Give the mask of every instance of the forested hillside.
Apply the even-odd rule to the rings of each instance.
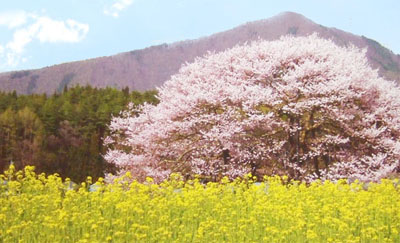
[[[107,126],[113,115],[117,115],[122,110],[126,108],[128,103],[140,104],[144,102],[157,103],[156,91],[149,91],[141,93],[136,91],[130,92],[127,87],[121,91],[111,88],[100,89],[89,86],[84,87],[79,86],[69,89],[65,88],[62,93],[49,96],[45,95],[17,95],[16,92],[8,93],[0,92],[0,170],[3,171],[12,162],[19,169],[27,165],[35,165],[37,172],[58,173],[63,177],[68,177],[77,182],[82,181],[89,175],[95,178],[103,175],[104,171],[113,171],[112,167],[105,162],[102,155],[105,151],[103,140],[108,133]]]

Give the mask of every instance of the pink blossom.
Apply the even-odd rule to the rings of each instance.
[[[116,164],[123,171],[131,171],[134,178],[143,179],[147,176],[152,176],[159,180],[166,178],[170,172],[180,172],[186,176],[197,174],[217,179],[223,176],[236,177],[251,172],[256,175],[273,174],[286,174],[297,179],[312,180],[316,178],[335,180],[341,178],[355,178],[366,181],[377,180],[399,170],[400,152],[400,90],[394,83],[380,78],[377,72],[369,67],[364,51],[353,47],[339,47],[329,40],[322,39],[315,35],[305,37],[284,37],[276,41],[256,41],[252,43],[238,46],[220,53],[211,53],[184,66],[159,89],[160,102],[157,106],[146,104],[140,107],[134,107],[112,120],[110,127],[112,134],[105,142],[111,146],[105,158],[108,162]]]

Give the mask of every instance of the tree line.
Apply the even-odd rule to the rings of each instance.
[[[88,86],[77,86],[69,89],[65,88],[62,93],[56,93],[49,96],[45,94],[18,95],[14,92],[0,92],[0,170],[4,171],[12,162],[18,170],[28,165],[34,165],[37,172],[58,173],[63,177],[67,177],[76,182],[84,181],[88,175],[95,179],[104,176],[104,172],[115,172],[115,167],[107,163],[102,156],[107,150],[103,145],[103,140],[109,133],[108,125],[112,117],[117,115],[126,108],[131,101],[135,106],[145,102],[155,104],[159,102],[156,97],[157,91],[140,92],[136,91],[130,92],[128,88],[121,90],[113,88],[105,88],[101,89]]]

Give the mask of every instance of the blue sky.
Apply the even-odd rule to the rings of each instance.
[[[0,7],[0,72],[44,67],[61,63],[120,53],[159,44],[197,38],[230,29],[246,22],[269,18],[282,12],[291,11],[299,13],[319,24],[329,27],[333,27],[374,39],[397,54],[400,54],[400,0],[290,0],[132,0],[19,0],[7,1],[3,0]]]

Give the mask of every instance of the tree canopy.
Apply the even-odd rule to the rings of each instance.
[[[128,88],[121,91],[111,88],[99,89],[88,86],[84,87],[77,86],[69,89],[65,88],[64,92],[55,94],[50,96],[34,94],[30,95],[18,95],[14,92],[10,93],[0,92],[0,170],[7,168],[12,161],[18,170],[27,165],[34,165],[37,172],[57,173],[64,177],[69,177],[76,182],[84,181],[88,175],[95,178],[104,176],[105,171],[114,172],[114,166],[107,163],[102,156],[105,152],[103,141],[108,134],[108,125],[112,116],[117,116],[122,110],[126,109],[128,103],[141,104],[146,101],[154,104],[158,102],[155,97],[156,91],[149,91],[141,93],[136,91],[130,92]]]
[[[179,172],[188,177],[197,174],[214,181],[223,176],[236,177],[250,172],[256,175],[286,174],[295,179],[312,180],[317,178],[334,180],[345,178],[373,181],[389,175],[398,169],[400,158],[400,91],[394,82],[387,81],[379,77],[377,71],[370,68],[365,57],[365,51],[352,47],[341,47],[316,35],[306,37],[284,37],[279,40],[270,42],[260,40],[249,44],[241,45],[220,53],[211,53],[184,66],[159,90],[159,105],[147,104],[138,109],[132,109],[113,119],[110,125],[111,135],[105,142],[111,147],[105,157],[107,161],[119,167],[121,173],[132,170],[132,175],[141,180],[148,176],[161,180],[173,172]]]

